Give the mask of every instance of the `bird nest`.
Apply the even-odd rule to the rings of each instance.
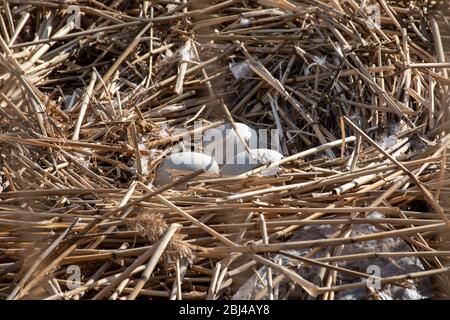
[[[0,299],[357,299],[411,299],[448,297],[449,178],[447,171],[450,87],[444,40],[447,23],[435,10],[440,1],[239,0],[215,1],[50,1],[8,0],[0,3],[0,256]],[[259,162],[249,170],[228,176],[205,174],[206,168],[178,172],[167,182],[155,185],[157,169],[174,152],[204,151],[200,145],[202,133],[226,124],[235,130],[240,123],[258,131],[259,140],[268,132],[277,133],[264,138],[283,156],[280,160]],[[246,153],[252,147],[237,133]]]

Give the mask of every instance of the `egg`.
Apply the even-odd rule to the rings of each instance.
[[[251,170],[262,165],[270,164],[279,161],[283,158],[283,155],[277,151],[269,149],[250,149],[250,154],[245,151],[238,154],[231,160],[229,159],[225,165],[221,168],[221,172],[222,176],[236,176]],[[279,168],[273,167],[262,171],[262,175],[273,175],[277,173]]]
[[[245,150],[245,147],[242,143],[238,135],[229,122],[214,128],[206,130],[203,136],[203,152],[208,155],[214,158],[219,165],[226,163],[226,160],[232,158],[239,153]],[[256,131],[245,124],[237,122],[235,123],[238,133],[250,148],[257,148],[257,135]]]
[[[178,178],[196,171],[203,169],[209,174],[219,175],[219,168],[217,163],[211,156],[196,152],[181,152],[172,154],[165,159],[162,164],[159,165],[155,172],[155,179],[153,183],[155,186],[159,186],[167,184]]]

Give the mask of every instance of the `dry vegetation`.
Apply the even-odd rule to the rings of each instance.
[[[257,299],[367,299],[448,298],[449,217],[448,130],[450,123],[448,86],[450,63],[445,61],[446,20],[434,11],[439,1],[300,0],[152,1],[105,0],[53,1],[7,0],[0,2],[0,222],[0,299],[228,299],[234,297]],[[284,159],[270,165],[281,167],[277,176],[260,175],[261,167],[249,173],[229,178],[202,176],[202,171],[181,176],[168,185],[153,188],[154,170],[167,154],[180,148],[181,136],[174,134],[175,127],[194,131],[194,121],[201,121],[203,131],[225,122],[242,122],[256,128],[279,129]],[[380,288],[366,287],[372,265],[381,267]],[[378,3],[381,28],[371,23],[365,7]],[[80,26],[74,14],[79,8]]]

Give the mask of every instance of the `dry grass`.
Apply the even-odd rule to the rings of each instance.
[[[11,0],[0,3],[0,258],[0,299],[231,299],[250,278],[258,282],[250,296],[254,299],[341,299],[345,293],[365,292],[360,298],[382,299],[384,291],[432,283],[431,298],[448,298],[450,178],[448,174],[449,86],[444,15],[435,13],[437,1],[377,1],[381,7],[380,28],[371,29],[363,5],[374,1],[301,0],[255,1],[47,1]],[[256,128],[277,129],[284,159],[271,165],[280,169],[275,176],[262,176],[263,167],[232,178],[210,177],[200,170],[156,189],[152,185],[155,169],[169,153],[193,147],[182,140],[224,123],[242,122]],[[394,274],[381,274],[382,290],[367,290],[368,268],[355,262],[387,263],[387,269],[414,260],[416,269],[400,268]],[[72,288],[67,271],[72,266],[81,268],[80,284]],[[80,6],[81,26],[76,25],[68,5]]]

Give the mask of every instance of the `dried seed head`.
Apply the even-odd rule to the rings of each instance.
[[[170,242],[162,258],[165,263],[169,264],[173,264],[177,259],[181,261],[186,260],[191,264],[192,264],[195,257],[194,253],[190,246],[182,240],[183,236],[184,235],[176,234]]]
[[[160,239],[166,231],[168,227],[162,216],[163,215],[146,212],[143,212],[132,220],[129,224],[129,227],[139,233],[150,242],[154,242]]]

